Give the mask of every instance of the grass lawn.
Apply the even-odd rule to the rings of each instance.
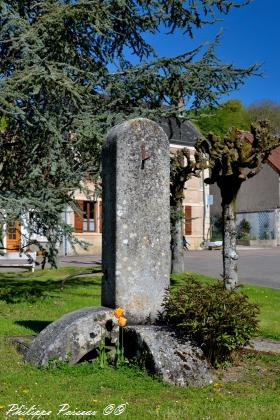
[[[97,411],[96,416],[84,415],[79,418],[104,418],[103,409],[110,404],[126,404],[126,410],[120,417],[126,419],[214,419],[280,419],[280,356],[253,354],[243,354],[239,356],[238,362],[226,371],[218,371],[214,383],[202,389],[191,388],[179,388],[164,384],[135,368],[124,368],[117,370],[110,368],[101,369],[95,364],[81,364],[71,367],[63,364],[56,369],[39,369],[25,364],[22,358],[6,340],[3,336],[36,334],[50,322],[66,313],[82,307],[100,305],[100,276],[85,276],[73,279],[66,283],[64,291],[59,290],[61,281],[65,276],[83,269],[70,267],[57,270],[36,271],[35,273],[0,273],[0,367],[0,418],[8,418],[5,413],[9,404],[24,405],[29,408],[35,405],[39,409],[53,412],[48,416],[40,417],[54,419],[65,416],[57,416],[60,404],[69,404],[71,410]],[[261,305],[261,335],[280,339],[280,291],[250,286],[243,289],[252,299]],[[174,288],[183,282],[183,276],[176,276],[172,282]],[[18,414],[12,417],[18,419],[32,417]],[[212,281],[206,277],[198,276],[201,280]],[[67,418],[77,418],[73,415]]]

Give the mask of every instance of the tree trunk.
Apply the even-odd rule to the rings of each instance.
[[[238,255],[236,251],[236,228],[235,205],[235,200],[234,200],[227,204],[223,204],[223,264],[223,277],[225,289],[232,290],[237,286],[238,282],[237,264],[238,260]]]
[[[172,217],[171,228],[171,273],[180,273],[184,272],[184,258],[183,239],[183,235],[182,212],[182,204],[178,203],[174,211],[174,217]]]

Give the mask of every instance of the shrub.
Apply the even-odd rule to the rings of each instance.
[[[237,228],[237,239],[244,239],[246,240],[250,238],[251,225],[250,222],[243,218],[239,224]]]
[[[216,366],[229,360],[233,351],[248,344],[251,337],[257,332],[259,310],[258,306],[249,302],[248,297],[238,291],[230,291],[224,289],[222,283],[218,281],[213,284],[206,284],[199,282],[191,277],[187,277],[185,285],[181,288],[168,292],[164,301],[164,311],[163,315],[165,322],[197,342],[212,365]]]

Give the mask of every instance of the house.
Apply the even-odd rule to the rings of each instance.
[[[94,185],[87,185],[87,188],[91,190],[92,200],[81,191],[76,191],[75,196],[77,204],[80,208],[80,212],[75,212],[70,207],[65,210],[63,215],[64,221],[74,227],[74,234],[76,238],[89,244],[88,248],[84,249],[80,246],[76,246],[76,252],[79,254],[88,254],[97,255],[101,253],[102,237],[102,200],[95,195],[95,190]],[[185,216],[184,225],[184,232],[186,239],[190,245],[191,249],[200,249],[202,242],[206,239],[209,228],[210,214],[210,208],[208,204],[209,187],[204,184],[203,179],[208,176],[206,170],[200,178],[192,177],[186,184],[185,198],[183,203]],[[180,126],[175,118],[170,118],[161,122],[162,127],[166,133],[170,141],[170,152],[187,146],[193,155],[195,150],[194,146],[196,139],[201,135],[191,122],[185,122]],[[11,250],[19,250],[23,235],[24,226],[10,226],[4,233],[3,238],[4,246]],[[66,238],[60,246],[59,251],[59,255],[73,255],[76,253]],[[40,241],[44,242],[44,238],[39,238]]]
[[[267,162],[259,173],[253,177],[247,180],[242,184],[237,198],[236,207],[236,214],[237,224],[238,226],[243,218],[250,223],[250,237],[253,239],[267,239],[274,240],[275,245],[280,245],[280,146],[270,153],[270,155]],[[210,186],[210,192],[213,196],[213,204],[211,207],[211,221],[220,216],[221,216],[221,200],[220,191],[216,184]]]
[[[209,187],[204,184],[203,179],[208,176],[206,172],[201,178],[192,177],[186,184],[185,198],[183,203],[185,216],[184,225],[184,233],[191,249],[200,249],[202,243],[206,238],[210,222],[210,206],[208,205]],[[83,193],[77,192],[75,197],[79,206],[82,211],[82,214],[75,213],[69,208],[65,215],[65,220],[73,226],[75,230],[75,235],[78,239],[86,241],[90,244],[87,250],[77,247],[78,254],[101,254],[102,232],[102,203],[100,197],[90,202]],[[170,141],[170,148],[171,152],[180,148],[188,147],[193,155],[195,150],[194,145],[197,139],[201,135],[191,122],[184,122],[180,127],[176,120],[170,118],[161,122],[160,124],[166,133]],[[73,252],[69,243],[66,242],[61,245],[60,255],[71,255]]]
[[[209,186],[204,183],[204,179],[208,177],[208,170],[203,170],[201,177],[193,177],[186,182],[185,197],[183,202],[185,218],[184,223],[184,233],[187,241],[190,245],[190,249],[201,249],[202,244],[207,238],[207,234],[209,230],[210,222],[209,190]],[[171,152],[181,148],[187,147],[190,151],[192,157],[195,152],[195,147],[196,140],[202,135],[192,123],[188,121],[185,122],[179,127],[175,119],[167,119],[160,124],[166,133],[170,141],[170,148]]]

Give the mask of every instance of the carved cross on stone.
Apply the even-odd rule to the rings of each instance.
[[[145,147],[145,143],[141,143],[141,169],[144,169],[144,165],[146,160],[150,159],[150,155],[147,155],[146,152]]]

